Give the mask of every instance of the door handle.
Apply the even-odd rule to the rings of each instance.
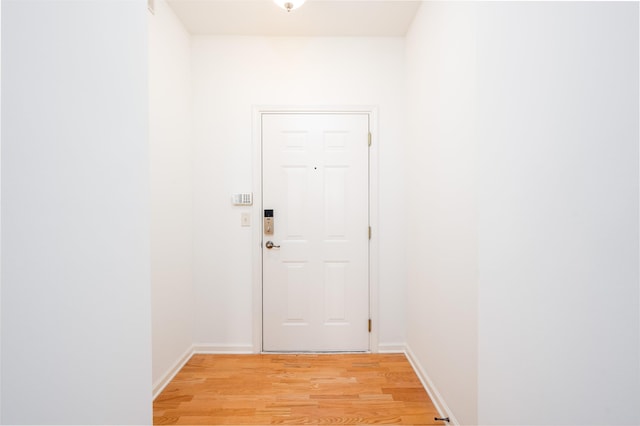
[[[265,244],[266,249],[279,248],[281,247],[278,245],[273,245],[275,244],[271,241],[267,241]]]

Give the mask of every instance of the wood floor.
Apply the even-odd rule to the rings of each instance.
[[[388,424],[421,425],[444,424],[433,420],[437,412],[406,358],[403,354],[369,354],[263,355],[194,355],[154,402],[154,424],[260,425],[279,424],[308,424],[317,425],[340,424]]]

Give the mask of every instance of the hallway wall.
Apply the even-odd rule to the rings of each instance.
[[[380,261],[378,265],[380,298],[379,338],[382,345],[396,348],[404,343],[405,267],[404,237],[407,227],[402,219],[405,205],[403,136],[405,107],[404,98],[404,43],[402,38],[334,38],[214,37],[196,36],[193,40],[193,62],[195,138],[194,165],[194,230],[194,278],[196,298],[196,326],[194,338],[196,344],[223,349],[252,350],[252,249],[251,228],[240,228],[240,213],[249,209],[231,206],[230,197],[233,192],[250,192],[257,165],[252,164],[252,107],[260,105],[313,106],[332,105],[373,105],[379,107],[379,225]],[[260,226],[261,218],[253,216],[252,226]]]
[[[639,181],[638,2],[533,3],[487,3],[478,9],[478,83],[479,221],[479,422],[485,424],[640,424],[640,349],[638,197]]]
[[[152,378],[155,391],[162,385],[161,380],[175,368],[192,347],[194,322],[193,265],[193,214],[192,149],[191,38],[173,12],[164,0],[155,0],[155,14],[148,13],[149,31],[149,138],[151,201],[151,275],[153,367]]]
[[[590,2],[427,2],[422,5],[407,38],[410,129],[407,157],[413,159],[408,174],[410,184],[425,197],[408,198],[409,223],[426,218],[408,242],[408,346],[458,421],[464,424],[640,424],[640,383],[639,234],[638,3]]]
[[[475,8],[471,3],[428,2],[422,5],[407,36],[407,71],[409,133],[407,152],[408,183],[416,197],[409,198],[406,222],[414,224],[407,236],[408,281],[407,324],[407,344],[412,354],[433,381],[452,412],[462,424],[477,424],[477,360],[478,352],[477,205],[476,139]]]
[[[151,352],[149,250],[149,179],[146,3],[142,2],[95,0],[89,2],[67,1],[6,0],[2,2],[2,326],[2,424],[151,424]]]

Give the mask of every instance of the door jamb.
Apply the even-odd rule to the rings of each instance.
[[[369,152],[369,214],[372,233],[369,248],[369,313],[373,324],[369,337],[369,351],[376,354],[379,350],[378,343],[379,317],[378,313],[379,277],[378,271],[379,257],[378,196],[378,108],[374,106],[327,106],[315,107],[293,106],[254,106],[252,113],[252,183],[253,199],[252,214],[253,218],[252,235],[252,296],[253,308],[252,331],[253,335],[252,339],[253,353],[262,353],[262,334],[263,330],[262,311],[262,230],[262,132],[261,119],[263,114],[276,113],[364,113],[369,115],[369,127],[372,137],[372,142]]]

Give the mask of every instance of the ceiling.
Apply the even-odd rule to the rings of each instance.
[[[171,7],[190,33],[198,35],[240,35],[263,36],[404,36],[412,21],[421,2],[414,0],[308,0],[303,6],[289,13],[275,5],[272,0],[167,0]]]

